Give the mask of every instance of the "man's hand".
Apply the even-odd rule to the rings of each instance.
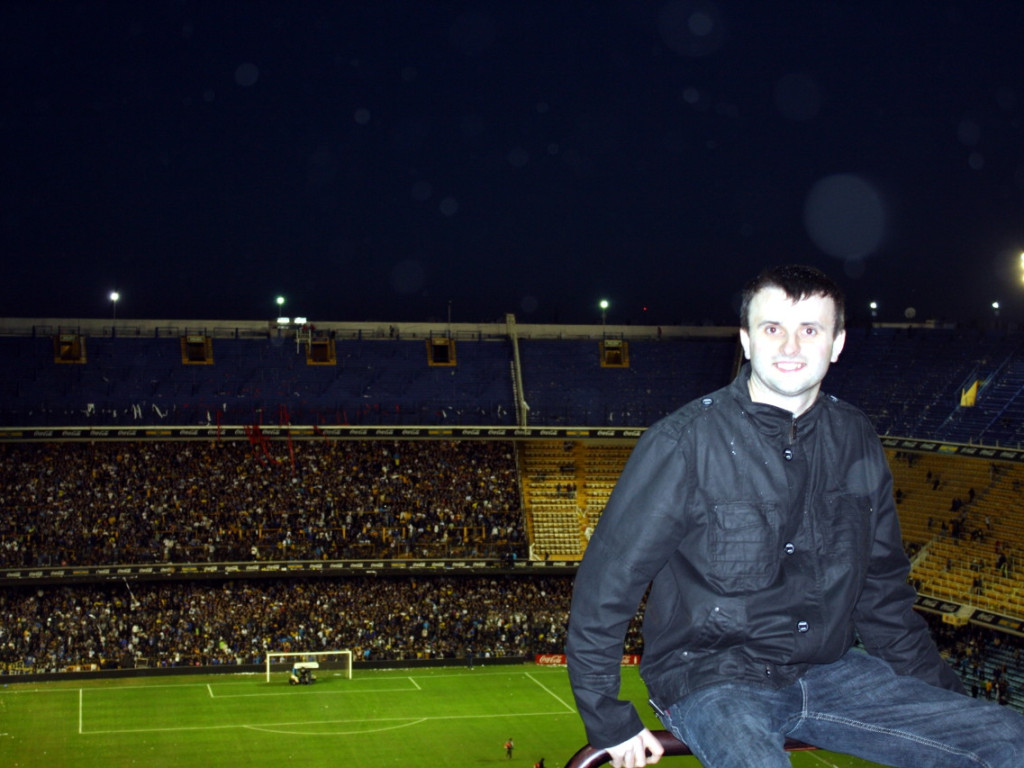
[[[611,759],[610,764],[615,768],[639,768],[646,765],[657,763],[663,754],[664,750],[657,738],[646,728],[635,736],[622,743],[605,749]]]

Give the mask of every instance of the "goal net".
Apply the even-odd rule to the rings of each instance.
[[[335,674],[348,679],[352,679],[352,659],[353,655],[351,650],[336,650],[332,651],[306,652],[267,652],[265,664],[266,672],[266,682],[271,682],[272,672],[283,672],[290,678],[292,670],[297,666],[312,670],[330,670]]]

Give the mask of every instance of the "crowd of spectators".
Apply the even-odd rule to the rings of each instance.
[[[248,442],[74,442],[0,445],[0,567],[26,567],[378,557],[515,556],[526,554],[526,544],[513,444],[493,441],[266,441],[256,435]],[[450,658],[471,653],[477,658],[562,652],[571,588],[571,577],[379,577],[365,576],[314,579],[106,583],[12,588],[0,591],[0,665],[12,671],[54,672],[71,668],[259,664],[267,651],[353,649],[360,659]]]
[[[120,668],[259,664],[268,651],[352,650],[359,660],[394,660],[424,658],[462,658],[471,653],[477,659],[562,652],[572,586],[572,577],[530,577],[526,576],[389,578],[366,576],[338,579],[156,582],[0,589],[0,672],[60,672],[72,667]]]
[[[12,588],[0,591],[0,674],[56,673],[73,669],[95,669],[259,665],[270,651],[352,650],[357,661],[444,659],[523,657],[563,653],[572,587],[570,576],[537,577],[529,575],[396,577],[364,575],[347,578],[150,582]],[[960,675],[971,694],[1019,707],[1024,706],[1024,639],[972,625],[954,626],[926,613],[941,650]],[[625,653],[641,654],[640,616],[629,627]]]
[[[522,556],[527,550],[513,444],[488,441],[266,441],[255,435],[248,441],[0,444],[0,568],[134,564],[412,557]],[[401,577],[363,575],[350,577],[48,585],[0,589],[0,672],[57,672],[78,667],[160,667],[259,664],[268,651],[353,650],[359,660],[524,656],[562,652],[572,586],[571,577],[537,577],[526,575]],[[1012,680],[1024,680],[1019,641],[1010,635],[932,622],[933,632],[973,693],[1011,703],[1024,697]],[[624,651],[642,653],[638,621],[632,622]]]
[[[940,650],[957,672],[972,696],[986,698],[1005,705],[1013,704],[1024,712],[1024,664],[1021,659],[1024,652],[1024,638],[970,624],[951,624],[932,614],[925,615]]]
[[[0,444],[0,568],[180,562],[229,562],[261,560],[316,560],[336,558],[521,556],[527,552],[513,445],[505,441],[270,441],[254,438],[249,441],[140,442]]]

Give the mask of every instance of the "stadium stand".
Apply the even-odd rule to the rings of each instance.
[[[513,445],[506,442],[328,441],[320,439],[293,444],[232,442],[64,442],[0,444],[0,568],[150,563],[344,559],[386,557],[499,557],[526,554]]]
[[[301,651],[332,650],[340,643],[357,652],[361,662],[461,658],[470,646],[479,659],[532,656],[536,653],[562,652],[572,579],[456,576],[425,578],[386,578],[362,575],[336,580],[287,578],[214,581],[179,581],[6,588],[0,592],[0,611],[4,620],[0,632],[0,667],[9,674],[42,674],[66,671],[69,666],[94,664],[101,669],[134,669],[184,667],[233,667],[261,664],[267,650]]]
[[[71,322],[84,350],[84,362],[55,362],[60,327],[0,321],[0,426],[104,426],[242,424],[424,425],[497,425],[517,423],[517,382],[522,381],[526,423],[537,425],[645,426],[701,392],[707,380],[729,380],[738,348],[729,329],[662,334],[647,328],[621,330],[617,340],[630,345],[629,366],[602,367],[601,338],[557,339],[566,329],[545,327],[509,334],[510,323],[450,329],[446,327],[411,330],[342,325],[320,329],[306,339],[296,329],[256,323],[234,328],[202,328],[198,336],[209,339],[209,357],[196,364],[184,361],[183,342],[198,330],[185,324],[173,327],[149,324],[111,335],[108,328],[91,328],[82,321]],[[431,364],[431,339],[452,339],[455,364]],[[333,344],[335,364],[325,365],[311,359],[310,350],[318,338]]]
[[[112,328],[87,322],[0,321],[0,665],[6,674],[55,672],[88,663],[111,668],[256,663],[264,647],[352,647],[369,659],[451,658],[463,652],[468,631],[483,653],[527,656],[560,651],[572,571],[642,428],[694,397],[729,381],[739,359],[733,329],[576,328],[519,326],[506,322],[479,326],[326,326],[306,332],[274,324],[141,323]],[[1024,629],[1024,587],[1019,558],[1024,549],[1022,422],[1024,375],[1019,336],[1002,332],[920,327],[852,329],[842,362],[831,370],[824,388],[866,410],[888,451],[913,578],[944,649],[975,693],[1024,703],[1020,650]],[[402,563],[413,569],[382,577],[336,566],[360,569]],[[628,650],[643,651],[637,622],[629,632]],[[331,624],[342,605],[355,624]],[[525,565],[564,567],[557,576]],[[461,558],[465,573],[453,575],[451,558]]]

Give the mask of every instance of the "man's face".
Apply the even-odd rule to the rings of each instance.
[[[751,363],[750,393],[753,400],[778,406],[799,415],[812,405],[830,363],[838,359],[845,340],[845,331],[835,335],[835,305],[831,298],[814,295],[794,303],[780,288],[768,287],[756,293],[749,304],[749,330],[741,328],[740,337],[745,354]]]

